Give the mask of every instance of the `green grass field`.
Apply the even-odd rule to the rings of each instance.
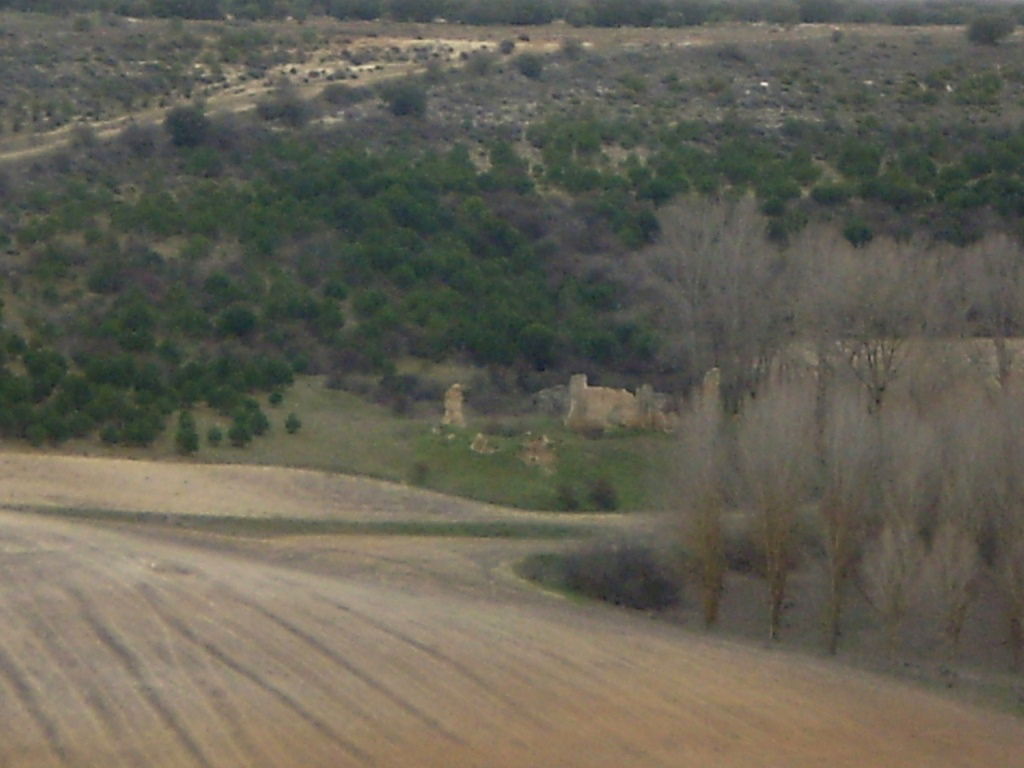
[[[604,509],[626,511],[659,507],[656,480],[670,471],[671,435],[617,432],[591,439],[566,430],[555,417],[501,417],[502,434],[487,437],[496,452],[485,456],[469,450],[474,436],[496,418],[467,412],[467,429],[439,431],[441,405],[434,414],[425,405],[418,416],[399,415],[352,393],[327,389],[321,377],[302,377],[287,392],[279,407],[263,406],[271,422],[271,431],[242,448],[232,447],[226,439],[218,446],[211,446],[205,437],[210,427],[219,426],[226,435],[229,420],[201,408],[195,412],[201,447],[191,461],[278,465],[368,476],[417,486],[482,501],[534,510],[595,510],[603,507],[592,498],[595,488],[605,487]],[[69,443],[72,450],[97,455],[175,458],[174,415],[166,431],[151,449],[111,448],[94,439]],[[555,467],[550,472],[524,463],[519,454],[529,435],[546,435],[554,441]],[[298,433],[288,434],[283,426],[288,414],[295,411],[303,423]]]

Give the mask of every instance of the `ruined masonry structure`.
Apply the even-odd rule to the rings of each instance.
[[[651,385],[642,385],[635,394],[627,390],[602,387],[589,387],[586,374],[575,374],[570,379],[568,412],[564,421],[566,427],[579,431],[606,429],[616,427],[665,430],[669,428],[668,420]]]
[[[461,384],[455,383],[446,391],[444,399],[444,414],[442,420],[442,425],[462,428],[466,426],[463,410],[463,390]]]

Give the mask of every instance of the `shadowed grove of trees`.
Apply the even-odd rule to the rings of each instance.
[[[830,383],[824,408],[816,407],[812,369],[775,382],[738,414],[708,421],[707,414],[693,413],[682,423],[677,484],[674,488],[693,588],[701,597],[705,625],[714,626],[728,586],[724,575],[736,564],[737,546],[726,529],[742,520],[748,564],[764,581],[767,634],[774,640],[785,634],[783,618],[790,601],[787,578],[798,569],[820,572],[822,645],[832,655],[843,649],[846,606],[855,595],[872,609],[891,660],[903,656],[907,637],[936,637],[946,664],[956,665],[965,628],[979,612],[998,615],[1007,664],[1018,672],[1024,664],[1024,602],[1024,499],[1019,482],[1024,434],[1019,380],[1002,389],[971,362],[952,376],[942,391],[916,389],[906,381],[878,409],[854,376],[836,376]],[[942,351],[919,351],[908,367],[928,367]]]
[[[641,260],[616,274],[640,304],[647,308],[665,343],[662,353],[676,358],[693,377],[715,366],[721,371],[723,396],[728,412],[740,411],[744,402],[756,396],[771,372],[798,348],[811,360],[823,387],[838,370],[847,373],[860,385],[873,408],[881,408],[893,385],[904,375],[904,363],[912,343],[930,340],[937,344],[974,338],[973,356],[983,349],[992,366],[992,379],[1005,386],[1014,366],[1011,338],[1020,334],[1024,308],[1020,241],[1010,235],[992,234],[964,248],[923,238],[899,241],[882,237],[858,248],[828,225],[811,225],[785,247],[773,243],[752,196],[730,201],[691,197],[673,203],[661,213],[659,242],[641,251]],[[942,386],[922,376],[915,386]]]
[[[683,518],[682,534],[706,625],[716,623],[729,569],[728,526],[739,514],[750,537],[755,570],[764,580],[768,635],[775,640],[782,630],[790,574],[810,557],[821,565],[824,646],[833,654],[842,646],[844,605],[855,590],[874,610],[891,656],[897,656],[907,632],[935,626],[951,660],[956,660],[963,631],[981,597],[999,608],[1010,666],[1019,670],[1024,659],[1021,610],[1024,495],[1019,482],[1024,447],[1020,363],[1016,356],[1024,306],[1020,242],[1003,235],[992,235],[968,247],[877,240],[857,248],[833,230],[812,227],[786,248],[772,250],[752,198],[729,202],[690,200],[665,213],[662,243],[646,251],[648,274],[634,286],[653,305],[662,304],[662,324],[672,323],[682,350],[721,370],[723,409],[697,401],[680,424],[678,473],[672,491]]]

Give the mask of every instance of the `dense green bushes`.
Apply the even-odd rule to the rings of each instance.
[[[972,20],[968,25],[967,36],[970,42],[987,45],[995,45],[1013,33],[1015,26],[1015,20],[1011,16],[1003,14],[981,14]]]
[[[553,588],[564,590],[638,610],[656,610],[668,608],[680,601],[682,582],[680,574],[667,567],[651,547],[631,541],[598,543],[563,555],[534,555],[516,566],[523,576]]]
[[[617,120],[575,116],[553,118],[530,125],[526,138],[542,153],[544,182],[593,203],[593,212],[605,219],[625,243],[636,248],[658,234],[646,222],[651,210],[680,194],[751,190],[757,194],[774,240],[787,240],[815,215],[828,216],[831,208],[853,214],[846,234],[860,244],[870,238],[872,228],[906,224],[908,214],[929,214],[913,220],[937,238],[963,245],[984,233],[963,218],[966,212],[988,209],[1002,217],[1008,229],[1018,228],[1024,209],[1024,129],[973,129],[969,134],[954,138],[937,126],[907,129],[900,137],[882,128],[844,136],[817,130],[792,140],[784,133],[771,135],[742,123],[680,123],[659,131]],[[963,81],[958,98],[984,101],[992,88],[986,72]],[[627,155],[621,163],[609,160],[611,147]],[[822,179],[823,168],[832,169],[832,178]]]
[[[381,94],[391,113],[396,116],[422,117],[426,113],[427,105],[427,92],[423,86],[413,81],[400,81],[388,85],[381,89]]]
[[[121,169],[131,193],[115,192],[111,178],[49,182],[25,191],[32,204],[18,205],[16,239],[32,263],[31,280],[46,295],[70,297],[46,325],[32,325],[33,344],[12,338],[0,401],[0,433],[44,443],[97,432],[109,443],[147,444],[157,437],[171,413],[204,404],[232,420],[227,439],[241,447],[270,426],[250,394],[283,390],[297,371],[360,370],[389,374],[397,357],[409,354],[436,359],[460,355],[480,364],[545,369],[571,359],[591,358],[605,363],[649,359],[655,346],[651,334],[635,322],[612,319],[613,304],[593,305],[584,293],[569,290],[571,276],[549,272],[544,227],[523,229],[502,211],[541,209],[529,168],[508,143],[491,146],[491,168],[480,173],[465,150],[373,153],[356,149],[325,149],[314,141],[270,133],[256,136],[245,154],[221,156],[222,172],[215,177],[196,171],[188,159],[201,149],[178,139],[170,121],[169,151]],[[613,190],[598,198],[621,231],[638,225],[637,243],[647,238],[624,190]],[[184,416],[176,436],[179,451],[192,452],[194,428]]]
[[[23,438],[33,443],[58,442],[98,432],[106,443],[148,446],[163,430],[167,417],[180,406],[206,403],[227,415],[244,407],[248,424],[258,424],[251,432],[260,435],[258,409],[245,393],[287,385],[293,379],[289,364],[269,358],[240,359],[224,357],[208,362],[192,361],[179,369],[146,356],[82,354],[73,362],[51,349],[23,343],[18,336],[6,334],[4,364],[0,371],[0,433],[6,437]],[[182,411],[174,441],[181,453],[192,453],[199,447],[194,421],[188,411]],[[21,366],[25,374],[15,372]]]

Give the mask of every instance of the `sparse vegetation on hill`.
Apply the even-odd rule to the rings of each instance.
[[[201,20],[306,18],[324,14],[338,18],[358,20],[391,19],[398,21],[428,22],[438,19],[474,25],[544,25],[561,18],[575,26],[619,27],[623,26],[680,28],[725,21],[787,23],[884,23],[901,26],[966,23],[980,8],[1022,12],[1018,3],[971,3],[960,0],[884,3],[862,0],[839,2],[835,0],[739,0],[551,0],[339,0],[1,0],[0,8],[61,14],[95,11],[132,16]]]

